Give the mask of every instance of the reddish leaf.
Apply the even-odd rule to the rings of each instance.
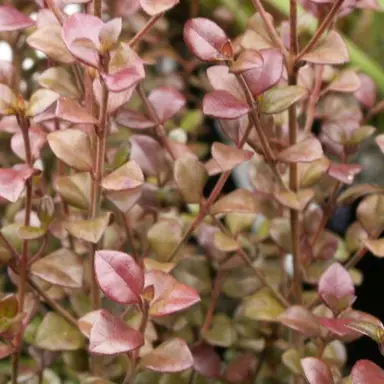
[[[96,252],[95,257],[95,270],[98,282],[103,292],[111,299],[119,303],[125,304],[140,303],[140,295],[144,286],[144,272],[131,256],[123,252],[108,250],[101,250]]]
[[[185,97],[181,93],[175,89],[170,87],[160,87],[152,90],[148,97],[148,98],[156,112],[159,119],[161,123],[165,122],[171,118],[185,105],[186,101]]]
[[[314,315],[310,311],[303,307],[295,305],[290,307],[278,316],[278,321],[286,326],[291,328],[309,337],[316,337],[320,336],[320,328],[319,323]]]
[[[20,197],[25,187],[26,182],[34,173],[34,169],[24,167],[20,169],[0,169],[0,196],[7,200],[11,202],[16,202]]]
[[[329,85],[327,89],[331,91],[344,92],[355,92],[360,88],[361,84],[360,79],[356,72],[351,70],[345,70],[340,73]]]
[[[340,337],[344,337],[353,332],[350,328],[347,327],[348,324],[353,321],[352,319],[344,318],[335,318],[319,317],[318,320],[322,326],[326,328],[335,334]]]
[[[378,366],[372,362],[368,360],[359,360],[353,367],[351,373],[352,384],[382,384],[384,381],[384,371]]]
[[[197,292],[192,288],[179,282],[170,275],[164,272],[158,270],[154,270],[145,274],[145,287],[153,285],[154,287],[154,297],[150,304],[150,315],[153,317],[161,317],[187,308],[200,301],[200,298]]]
[[[0,32],[6,32],[19,30],[27,28],[34,25],[34,21],[26,15],[22,13],[15,8],[6,6],[0,6]]]
[[[368,108],[372,108],[375,104],[376,100],[376,85],[374,81],[367,75],[363,73],[361,73],[357,76],[359,76],[360,82],[361,83],[359,88],[354,94],[357,99],[365,106]]]
[[[118,191],[136,189],[144,184],[144,177],[142,172],[139,166],[135,161],[131,160],[120,167],[107,176],[102,180],[102,187],[107,190],[112,191]]]
[[[37,126],[32,126],[28,131],[30,143],[31,151],[32,158],[35,160],[39,158],[41,150],[46,142],[46,133],[42,129]],[[11,147],[14,153],[18,156],[23,160],[26,160],[24,139],[23,138],[23,133],[19,132],[12,136],[11,143]]]
[[[247,382],[256,366],[257,362],[256,358],[254,354],[249,352],[239,353],[235,358],[233,358],[230,362],[227,367],[225,374],[225,379],[232,383],[243,383]]]
[[[130,351],[139,347],[145,342],[142,334],[136,330],[127,326],[120,318],[114,316],[105,310],[101,310],[98,317],[93,326],[90,332],[90,343],[89,348],[91,353],[111,355]]]
[[[230,68],[231,72],[236,73],[242,73],[250,70],[259,68],[263,66],[264,61],[263,57],[258,51],[250,49],[242,51],[235,61],[233,63]]]
[[[27,116],[33,117],[42,113],[46,110],[59,99],[60,95],[57,93],[49,89],[40,89],[32,94],[26,112]]]
[[[250,151],[244,150],[234,147],[231,147],[218,142],[215,142],[212,146],[212,156],[216,162],[222,170],[222,171],[226,171],[230,170],[244,162],[250,160],[254,154]]]
[[[194,370],[203,376],[212,378],[219,377],[221,369],[221,360],[219,355],[218,355],[213,347],[207,344],[199,344],[191,348],[194,361]]]
[[[85,336],[89,338],[91,330],[96,321],[98,320],[101,310],[96,310],[88,313],[78,319],[77,324],[79,329],[82,333]]]
[[[207,76],[210,83],[214,90],[222,90],[226,91],[231,94],[235,97],[241,100],[246,100],[244,93],[235,75],[229,72],[229,67],[222,65],[215,65],[217,66],[212,66],[207,69]]]
[[[11,355],[15,350],[16,349],[12,346],[8,344],[0,342],[0,359],[3,359]]]
[[[222,90],[214,91],[204,96],[203,103],[203,111],[205,115],[212,116],[216,118],[223,119],[233,119],[238,118],[246,114],[250,111],[249,105],[245,102],[236,98],[232,94]]]
[[[184,39],[187,46],[193,54],[203,61],[226,60],[228,59],[223,52],[223,46],[228,42],[228,38],[225,33],[217,24],[210,20],[205,18],[195,18],[187,21],[184,28]]]
[[[302,359],[301,360],[301,364],[306,378],[309,384],[330,384],[334,383],[333,377],[329,367],[328,367],[326,363],[319,359],[312,357],[307,357]]]
[[[80,60],[87,64],[97,68],[99,64],[99,55],[98,51],[100,48],[99,34],[104,25],[104,23],[98,18],[94,16],[82,13],[76,13],[65,19],[63,26],[62,37],[69,51]]]
[[[347,270],[343,266],[338,263],[334,263],[324,272],[319,281],[318,287],[318,291],[323,301],[335,312],[339,312],[349,307],[355,299],[355,293],[354,284],[351,276]]]
[[[96,124],[97,120],[91,115],[77,102],[71,99],[62,97],[58,101],[55,113],[56,117],[69,122],[77,124]]]
[[[345,184],[352,184],[356,175],[360,173],[362,170],[362,166],[359,164],[345,164],[333,163],[333,161],[327,171],[330,176],[339,181],[340,181]]]
[[[343,39],[336,31],[332,30],[328,35],[321,39],[313,49],[302,57],[303,60],[313,63],[318,64],[341,64],[346,62],[349,60],[349,56],[347,47]]]
[[[210,211],[212,215],[213,214],[237,212],[238,213],[253,213],[257,212],[258,207],[254,198],[251,192],[245,189],[238,189],[224,196],[214,203]]]
[[[319,159],[323,157],[323,152],[321,144],[318,139],[314,138],[309,138],[294,145],[280,152],[277,157],[279,161],[288,163],[305,162],[312,162]]]
[[[129,128],[134,129],[138,129],[138,130],[151,128],[155,126],[155,122],[151,121],[145,116],[133,110],[128,109],[124,109],[119,111],[116,117],[117,123]]]
[[[280,50],[275,48],[271,49],[264,49],[259,51],[263,59],[263,67],[254,69],[248,71],[243,74],[245,80],[253,95],[257,96],[261,94],[272,87],[279,82],[282,76],[283,72],[283,56]]]
[[[180,2],[178,1],[180,0],[140,0],[140,3],[144,11],[150,15],[153,16],[166,11],[170,9]]]
[[[376,256],[382,258],[380,257],[384,257],[384,238],[380,238],[382,239],[368,239],[364,241],[365,246],[367,247],[370,252],[371,252]]]
[[[192,367],[194,362],[193,357],[185,341],[179,338],[175,338],[165,342],[147,354],[142,357],[140,365],[148,369],[159,372],[179,372]]]
[[[104,80],[107,87],[111,92],[120,92],[137,85],[138,82],[144,78],[144,76],[136,66],[132,66],[125,69],[114,74],[108,75],[103,75]]]

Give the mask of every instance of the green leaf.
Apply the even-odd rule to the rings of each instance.
[[[262,97],[260,104],[260,110],[262,113],[269,114],[279,113],[287,109],[296,102],[300,100],[308,92],[305,88],[298,86],[286,86],[288,87],[274,88],[266,92]]]
[[[85,341],[80,331],[68,323],[65,319],[53,312],[48,312],[38,328],[36,335],[35,344],[40,348],[52,351],[65,351],[76,350],[84,347]]]

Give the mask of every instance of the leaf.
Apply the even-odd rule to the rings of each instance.
[[[259,51],[263,59],[263,67],[254,69],[248,71],[243,74],[245,80],[253,95],[256,97],[260,95],[266,91],[271,88],[279,82],[283,74],[284,62],[283,56],[280,49],[273,48],[271,49],[263,49]]]
[[[140,0],[140,4],[145,12],[151,16],[157,15],[163,12],[167,11],[172,8],[177,4],[179,3],[179,0]]]
[[[154,371],[166,373],[165,372],[171,373],[183,371],[193,366],[193,357],[185,341],[179,338],[175,338],[165,342],[147,354],[143,356],[140,362],[140,366]]]
[[[186,203],[191,204],[198,204],[203,196],[203,190],[208,178],[208,174],[204,165],[196,159],[192,157],[186,156],[187,157],[182,157],[176,160],[174,164],[174,179],[181,194]]]
[[[148,96],[148,99],[152,105],[155,110],[158,117],[161,123],[163,123],[170,119],[183,108],[186,103],[186,99],[180,92],[173,88],[169,87],[160,87],[152,90]]]
[[[98,319],[100,314],[100,308],[99,310],[95,310],[87,313],[80,318],[79,318],[77,322],[79,330],[83,333],[82,334],[88,338],[90,337],[90,333],[93,326]]]
[[[340,73],[329,85],[327,89],[331,91],[344,92],[356,92],[360,88],[361,84],[360,79],[356,72],[352,70],[345,70]]]
[[[193,357],[194,362],[193,365],[194,370],[204,377],[216,378],[220,376],[221,366],[221,361],[220,357],[212,346],[204,343],[192,346],[191,350]]]
[[[353,367],[351,373],[352,384],[379,384],[383,383],[384,379],[384,371],[378,366],[372,362],[368,360],[359,360]]]
[[[318,321],[314,315],[310,311],[304,307],[296,305],[294,305],[285,310],[283,313],[278,316],[278,321],[284,325],[301,333],[308,337],[312,337],[315,338],[320,336],[320,326]]]
[[[221,231],[217,231],[214,236],[214,243],[215,247],[224,252],[233,252],[239,249],[240,247],[239,243],[234,239],[233,238],[228,236],[222,232]]]
[[[302,98],[307,94],[307,90],[305,88],[298,86],[288,86],[283,88],[274,88],[266,92],[262,97],[260,104],[260,110],[262,113],[269,114],[279,113],[287,109]]]
[[[231,65],[230,70],[231,72],[236,74],[245,72],[252,69],[262,68],[264,61],[263,57],[258,51],[251,49],[247,49],[242,51],[236,59]]]
[[[326,363],[319,359],[312,357],[307,357],[302,359],[301,360],[301,364],[306,378],[309,384],[330,384],[334,383],[333,377],[329,367],[328,367]]]
[[[368,108],[372,108],[375,105],[376,101],[376,95],[377,91],[375,82],[367,75],[364,73],[360,73],[358,74],[360,81],[360,86],[358,90],[354,93],[354,95],[360,102],[361,103]]]
[[[71,75],[65,68],[61,67],[51,67],[46,70],[39,76],[37,80],[40,86],[51,90],[57,92],[61,96],[73,99],[77,99],[80,98],[80,94],[77,88]]]
[[[5,199],[11,202],[15,202],[19,199],[21,195],[24,190],[26,181],[32,177],[34,173],[34,169],[24,167],[19,169],[3,169],[5,168],[0,169],[0,196]]]
[[[292,348],[285,351],[282,356],[282,361],[285,366],[293,373],[297,375],[303,374],[302,373],[301,360],[300,362],[301,357],[299,351],[295,349]]]
[[[375,137],[375,141],[378,146],[383,154],[384,152],[384,134],[381,134]]]
[[[59,24],[51,23],[39,28],[34,32],[27,38],[27,43],[33,48],[42,52],[54,61],[65,64],[69,64],[74,63],[75,59],[66,46],[63,40],[61,33],[61,27]]]
[[[146,129],[154,127],[156,123],[149,119],[145,116],[133,110],[125,108],[121,110],[117,113],[116,118],[117,123],[122,125],[131,129],[135,129],[139,130]]]
[[[7,6],[0,6],[0,32],[9,32],[24,29],[34,25],[34,21],[29,17],[19,11],[15,8]]]
[[[99,33],[99,38],[101,45],[103,51],[108,51],[114,47],[118,40],[122,30],[122,17],[116,18],[110,20],[104,24]]]
[[[98,243],[101,239],[110,221],[111,213],[107,213],[94,219],[84,220],[68,220],[63,222],[63,228],[69,232],[73,236],[77,238],[94,244]]]
[[[143,345],[144,341],[143,335],[136,330],[126,325],[123,320],[111,314],[105,310],[99,310],[98,317],[91,329],[90,334],[90,343],[89,348],[91,353],[110,355],[131,351]]]
[[[34,262],[31,267],[31,273],[43,280],[55,285],[70,288],[81,288],[83,281],[83,266],[81,258],[69,249],[61,248]]]
[[[198,58],[203,61],[227,60],[229,58],[224,55],[223,47],[228,41],[226,34],[217,24],[210,20],[205,18],[195,18],[187,21],[184,27],[184,41],[191,52]]]
[[[0,116],[3,115],[10,115],[15,113],[15,110],[17,106],[17,100],[16,96],[12,90],[11,89],[11,88],[4,84],[0,84]]]
[[[71,99],[67,98],[61,97],[57,104],[55,115],[58,118],[72,123],[79,124],[96,124],[99,122],[91,115],[77,102]]]
[[[354,182],[355,176],[361,172],[363,167],[359,164],[340,164],[331,162],[330,166],[327,171],[330,176],[335,179],[345,184],[351,184]]]
[[[77,208],[85,210],[89,208],[90,204],[91,177],[89,173],[77,173],[72,175],[59,177],[56,180],[55,185],[62,198],[64,202]]]
[[[310,201],[314,196],[314,191],[311,189],[302,189],[295,193],[290,190],[282,190],[275,193],[274,192],[274,196],[279,203],[289,208],[297,210],[304,210]]]
[[[154,297],[150,303],[149,315],[153,317],[161,317],[188,308],[201,300],[197,292],[192,288],[179,282],[167,273],[157,270],[153,270],[145,274],[145,287],[154,286]]]
[[[135,161],[131,160],[120,167],[111,173],[103,179],[101,184],[103,188],[109,191],[114,191],[131,190],[136,189],[140,187],[144,184],[144,176],[139,166]]]
[[[279,321],[277,317],[284,312],[284,308],[279,301],[277,301],[270,291],[264,287],[256,293],[244,299],[244,316],[254,320],[263,321]]]
[[[203,101],[203,112],[205,115],[214,117],[220,119],[233,119],[238,118],[247,114],[251,110],[247,103],[243,101],[238,99],[231,94],[225,91],[220,90],[211,92],[205,95]]]
[[[35,344],[40,348],[52,351],[71,351],[83,348],[84,344],[84,339],[82,335],[78,330],[68,323],[65,319],[53,312],[48,312],[43,319],[38,328],[35,339]]]
[[[14,353],[15,349],[13,346],[5,343],[0,342],[0,359],[3,359],[9,356]]]
[[[182,239],[182,229],[178,221],[171,219],[163,219],[154,224],[149,230],[147,234],[148,243],[151,248],[157,256],[157,260],[165,262],[170,261],[169,256],[177,245]]]
[[[226,145],[218,142],[214,142],[212,146],[212,157],[223,171],[227,171],[231,170],[242,163],[249,160],[253,157],[253,152]]]
[[[370,252],[372,252],[375,256],[380,257],[384,257],[384,238],[380,238],[382,239],[368,239],[364,241],[365,246],[367,247]]]
[[[380,194],[372,194],[374,195],[367,196],[360,202],[357,208],[357,216],[359,221],[368,234],[373,236],[377,231],[381,231],[383,227],[384,223],[384,195]]]
[[[309,138],[294,145],[285,149],[278,154],[277,159],[282,162],[289,163],[312,162],[319,159],[323,157],[323,152],[321,144],[318,139],[314,138]]]
[[[144,287],[144,273],[142,269],[130,255],[122,252],[110,250],[100,250],[95,252],[95,273],[101,289],[111,300],[123,304],[128,304],[141,303],[140,295]]]
[[[384,342],[384,328],[382,323],[379,324],[366,321],[354,321],[351,319],[352,321],[347,321],[345,325],[350,330],[352,330],[361,334],[368,336],[379,344]]]
[[[223,348],[227,348],[232,346],[236,342],[237,336],[235,329],[231,320],[227,315],[222,313],[218,313],[213,316],[212,323],[210,329],[203,330],[203,338],[211,345],[217,346]]]
[[[91,171],[93,164],[93,156],[89,136],[83,131],[76,129],[67,129],[63,130],[57,131],[48,134],[47,139],[52,150],[57,157],[69,166],[80,171]]]
[[[94,16],[82,13],[75,13],[65,19],[63,26],[62,35],[64,42],[68,49],[73,55],[86,64],[97,68],[99,64],[99,55],[98,51],[100,48],[99,34],[105,24],[98,18]]]
[[[46,89],[40,89],[33,93],[30,99],[28,107],[26,111],[26,115],[33,117],[43,112],[59,99],[60,95],[52,90]]]
[[[357,184],[359,185],[354,185],[350,187],[346,190],[338,197],[337,202],[340,205],[347,205],[351,204],[356,200],[366,195],[374,194],[382,192],[384,192],[381,188],[375,185],[369,184]]]
[[[350,274],[345,268],[338,263],[333,263],[322,275],[318,284],[318,293],[326,305],[336,313],[338,313],[352,305],[352,304],[355,299],[355,293],[354,284]]]
[[[301,59],[312,63],[319,64],[343,64],[349,60],[349,55],[347,47],[342,37],[335,31],[333,30],[328,33],[328,35],[321,39],[319,41],[311,51],[305,54]]]
[[[243,189],[238,189],[221,198],[216,202],[212,205],[210,212],[214,215],[221,213],[229,213],[233,212],[242,213],[253,213],[257,212],[257,206],[254,198],[251,192],[247,190]]]
[[[231,360],[226,369],[225,374],[225,379],[232,383],[243,383],[247,381],[251,376],[255,369],[257,362],[257,360],[254,354],[250,352],[243,352],[238,354]]]
[[[124,69],[112,74],[103,74],[103,78],[106,85],[108,89],[112,92],[121,92],[136,86],[145,76],[143,65],[140,63],[142,65],[132,65],[125,68]]]
[[[46,134],[39,126],[33,126],[28,129],[29,140],[30,142],[30,147],[32,158],[35,160],[39,158],[42,149],[46,143]],[[23,133],[19,132],[12,136],[11,143],[11,147],[13,152],[25,162],[26,158],[25,147]]]
[[[35,240],[40,238],[45,235],[46,231],[47,233],[47,228],[36,227],[32,226],[21,226],[18,230],[17,232],[20,238],[24,240]]]

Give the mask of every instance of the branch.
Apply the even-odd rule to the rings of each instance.
[[[132,47],[140,41],[145,35],[154,25],[164,14],[164,12],[161,13],[153,16],[152,16],[143,27],[128,43],[129,46]]]

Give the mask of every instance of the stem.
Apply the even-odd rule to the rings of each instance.
[[[259,13],[264,23],[264,25],[273,43],[280,48],[285,57],[286,55],[287,57],[287,52],[286,48],[283,43],[272,22],[270,18],[269,20],[269,15],[265,10],[260,0],[252,0],[252,2],[255,7]]]
[[[138,253],[135,246],[134,239],[134,238],[131,225],[129,219],[129,217],[123,213],[121,214],[125,230],[127,238],[129,242],[131,247],[131,251],[133,256],[136,261],[138,261]]]
[[[64,23],[65,17],[59,8],[57,8],[53,0],[45,0],[45,2],[46,6],[50,9],[57,19],[61,25]]]
[[[311,50],[318,42],[325,31],[332,23],[344,0],[337,0],[333,5],[330,11],[327,15],[322,22],[309,42],[297,56],[296,61],[300,60],[303,56]]]
[[[164,12],[161,13],[153,16],[152,16],[143,27],[128,43],[129,46],[132,47],[140,41],[154,25],[164,14]]]
[[[254,98],[244,78],[242,75],[236,75],[237,78],[245,94],[248,103],[251,108],[249,115],[252,122],[255,127],[261,142],[266,162],[270,167],[273,173],[280,184],[284,189],[288,189],[283,180],[280,174],[277,169],[275,157],[261,124],[257,109],[257,103]]]
[[[28,244],[29,244],[28,240],[24,240],[23,242],[21,258],[19,261],[19,271],[18,294],[19,312],[24,313],[24,303],[27,285],[28,271]],[[26,158],[26,165],[31,168],[33,167],[33,162],[30,145],[29,132],[30,122],[22,116],[18,116],[17,119],[22,132]],[[12,383],[17,383],[18,378],[19,362],[22,346],[23,328],[18,335],[16,343],[17,347],[16,351],[13,356],[12,363]],[[28,179],[26,183],[25,213],[24,222],[24,226],[26,227],[30,225],[30,220],[32,208],[32,200],[33,188],[32,179]]]
[[[102,8],[102,0],[94,0],[93,3],[93,12],[96,17],[101,18]]]

